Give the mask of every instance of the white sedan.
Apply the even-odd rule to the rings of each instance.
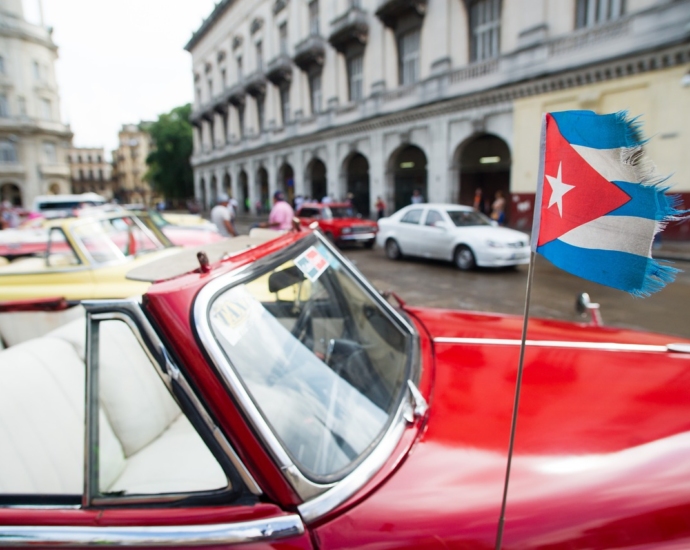
[[[469,270],[476,266],[487,267],[503,267],[529,263],[530,249],[528,235],[508,228],[499,227],[486,216],[469,207],[450,204],[414,204],[400,210],[391,216],[378,220],[379,230],[377,237],[377,245],[384,248],[389,259],[397,259],[404,255],[453,261],[460,270]]]

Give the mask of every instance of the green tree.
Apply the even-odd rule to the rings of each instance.
[[[146,129],[152,137],[155,148],[148,156],[146,160],[149,169],[143,179],[149,181],[155,191],[161,194],[167,199],[182,199],[194,196],[193,173],[190,162],[193,149],[193,128],[189,121],[191,110],[191,105],[187,104],[173,109],[168,113],[160,115],[157,121],[147,125]]]

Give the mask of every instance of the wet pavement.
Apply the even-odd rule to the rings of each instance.
[[[574,306],[578,293],[587,292],[593,302],[599,302],[605,325],[647,330],[690,338],[690,243],[665,242],[653,254],[655,258],[673,260],[676,266],[685,271],[678,274],[676,281],[651,297],[643,299],[634,298],[626,293],[577,278],[558,269],[541,257],[537,257],[529,316],[578,321],[585,320],[576,313]],[[528,271],[528,266],[499,270],[481,269],[463,273],[449,263],[405,258],[398,261],[387,260],[383,250],[352,247],[342,251],[373,284],[378,290],[392,290],[410,305],[516,314],[523,315]],[[253,219],[239,220],[238,227],[241,233],[245,233]]]

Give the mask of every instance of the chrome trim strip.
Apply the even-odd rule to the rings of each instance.
[[[253,494],[258,496],[262,495],[263,491],[239,457],[230,443],[214,421],[178,367],[174,363],[162,342],[146,317],[138,301],[134,299],[127,300],[95,301],[86,301],[82,303],[87,311],[87,315],[91,315],[96,320],[119,320],[125,322],[130,328],[154,366],[158,374],[170,392],[173,399],[177,400],[172,392],[172,379],[176,382],[185,394],[199,416],[233,465],[249,491]],[[143,337],[142,329],[149,343]],[[118,502],[122,502],[122,497],[118,497]]]
[[[382,467],[401,438],[405,427],[404,412],[409,406],[405,391],[398,409],[386,431],[378,441],[377,447],[351,472],[343,479],[331,484],[318,484],[308,479],[294,463],[255,404],[234,369],[227,363],[224,353],[215,339],[208,318],[209,303],[217,293],[234,285],[269,266],[277,265],[294,257],[293,249],[310,246],[317,239],[344,265],[353,277],[382,308],[383,312],[410,337],[410,377],[417,384],[421,375],[421,367],[419,347],[419,337],[415,328],[386,301],[361,274],[348,259],[341,255],[320,232],[313,232],[313,239],[306,238],[278,252],[211,281],[199,292],[193,306],[193,321],[198,336],[229,391],[243,410],[288,481],[303,500],[314,499],[298,507],[300,512],[311,521],[325,514],[354,494],[360,488]]]
[[[100,545],[178,547],[204,545],[243,544],[281,539],[303,535],[305,530],[301,519],[297,514],[287,516],[244,522],[201,525],[179,526],[98,527],[46,526],[0,526],[0,546],[22,546],[63,547],[67,545],[81,547]]]
[[[584,342],[560,341],[527,340],[525,346],[534,347],[584,349],[611,351],[629,351],[652,352],[667,352],[667,346],[655,345],[622,344],[616,343]],[[440,344],[467,344],[507,346],[520,346],[522,342],[518,339],[467,338],[437,337],[434,342]]]

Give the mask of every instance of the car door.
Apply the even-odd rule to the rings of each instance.
[[[397,240],[403,254],[415,256],[421,255],[423,244],[423,230],[421,226],[421,222],[423,218],[424,207],[418,207],[409,209],[400,219],[396,228]]]
[[[90,308],[87,319],[78,319],[46,337],[22,343],[0,352],[0,449],[0,541],[2,546],[79,547],[101,545],[127,545],[141,547],[230,546],[234,548],[313,548],[300,517],[271,503],[225,439],[181,371],[171,360],[135,301],[110,311],[106,305]],[[89,334],[86,347],[83,334]]]
[[[449,250],[452,244],[452,236],[449,230],[449,226],[446,222],[450,223],[444,216],[441,210],[434,208],[429,208],[424,217],[420,227],[421,255],[425,257],[439,259],[448,259],[450,255]]]

